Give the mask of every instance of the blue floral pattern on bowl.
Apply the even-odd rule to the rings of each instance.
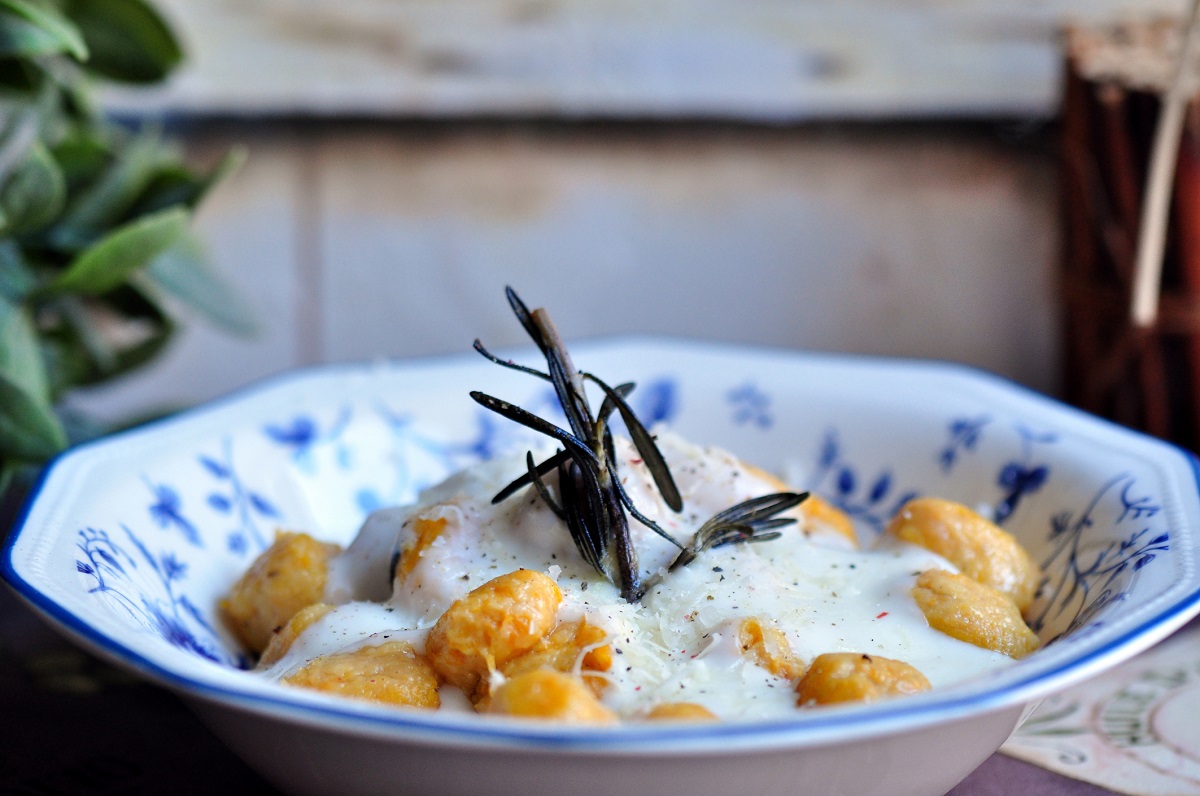
[[[1113,660],[1178,624],[1200,604],[1194,535],[1200,508],[1193,458],[1168,446],[1096,420],[983,374],[946,365],[821,357],[655,341],[576,345],[576,362],[610,380],[638,381],[630,401],[647,424],[665,423],[695,441],[724,447],[823,496],[850,514],[865,535],[879,534],[902,502],[919,495],[942,495],[974,506],[1019,537],[1046,569],[1032,622],[1049,647],[977,686],[988,700],[1027,699],[1069,680],[1085,661]],[[22,594],[98,648],[183,686],[259,693],[255,677],[231,684],[206,666],[227,672],[246,666],[246,659],[220,620],[219,601],[277,529],[298,529],[345,545],[371,510],[414,500],[419,491],[465,465],[542,439],[477,407],[465,394],[478,388],[545,414],[555,403],[545,386],[473,358],[444,361],[337,367],[300,372],[199,410],[71,452],[53,465],[24,522],[9,539],[3,574]]]
[[[1133,575],[1169,548],[1169,532],[1151,535],[1145,522],[1158,513],[1152,496],[1131,497],[1137,485],[1130,476],[1116,475],[1083,508],[1066,507],[1054,514],[1045,536],[1054,542],[1053,553],[1042,564],[1049,571],[1062,558],[1059,577],[1045,580],[1033,624],[1035,630],[1065,621],[1064,633],[1088,629],[1100,622],[1105,606],[1124,600]],[[220,659],[212,626],[178,588],[187,570],[170,551],[155,558],[136,533],[122,524],[123,535],[148,566],[164,594],[151,599],[126,572],[138,564],[106,531],[85,527],[77,531],[85,560],[78,561],[78,570],[98,579],[92,593],[127,607],[142,606],[133,613],[170,643],[213,660]],[[456,469],[504,450],[526,436],[484,410],[478,409],[468,437],[448,441],[423,434],[411,417],[377,404],[374,411],[391,433],[392,483],[384,494],[367,486],[355,488],[355,501],[363,514],[407,499]],[[918,489],[901,489],[896,466],[882,465],[871,471],[845,459],[837,428],[830,428],[819,445],[813,475],[806,487],[824,495],[870,532],[879,533],[904,503],[922,494]],[[951,474],[961,458],[973,454],[987,434],[1009,434],[1019,442],[1020,458],[998,463],[994,481],[999,494],[989,514],[1001,525],[1015,513],[1023,497],[1042,488],[1051,479],[1050,467],[1035,460],[1034,447],[1055,444],[1055,434],[1034,432],[1020,424],[1004,427],[983,416],[947,420],[947,442],[930,450],[944,474]],[[245,482],[232,465],[231,440],[224,439],[220,458],[202,454],[195,457],[214,482],[207,506],[230,518],[233,527],[224,534],[229,551],[241,555],[263,550],[269,539],[259,526],[263,521],[284,519],[269,499]],[[314,417],[299,415],[263,425],[263,435],[278,447],[280,469],[291,464],[305,474],[320,478],[322,467],[314,453],[319,446],[336,449],[330,465],[353,476],[355,457],[344,436],[354,412],[345,406],[325,429]],[[150,518],[161,528],[174,528],[190,546],[204,545],[196,524],[185,516],[177,490],[167,484],[149,484],[156,500],[149,508]],[[750,383],[726,391],[731,422],[770,429],[770,395]],[[1084,532],[1106,508],[1119,511],[1112,523],[1126,528],[1125,537],[1082,553]],[[656,379],[649,419],[669,423],[671,413],[653,407],[670,407],[680,387],[674,380]],[[523,404],[550,413],[556,406],[552,393],[540,391]],[[410,461],[416,453],[437,463],[417,479]]]

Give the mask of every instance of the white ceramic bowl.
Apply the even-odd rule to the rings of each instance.
[[[368,509],[412,499],[416,490],[471,461],[524,440],[522,429],[485,412],[466,396],[477,388],[528,406],[545,407],[546,385],[473,356],[302,371],[162,422],[73,450],[52,464],[7,545],[3,576],[30,605],[86,648],[181,694],[225,742],[276,785],[289,793],[536,794],[839,794],[943,794],[998,748],[1038,699],[1131,657],[1200,612],[1197,545],[1200,511],[1195,460],[1171,446],[1111,425],[984,373],[946,364],[815,355],[635,338],[573,346],[576,364],[612,382],[636,380],[631,401],[645,421],[663,420],[694,441],[721,445],[768,469],[785,472],[849,511],[864,528],[878,528],[905,496],[928,493],[987,508],[1044,563],[1047,580],[1036,611],[1044,649],[1008,668],[953,687],[873,705],[808,711],[778,722],[589,729],[402,711],[271,684],[242,671],[244,658],[216,617],[215,604],[279,527],[302,529],[332,541],[349,542]]]

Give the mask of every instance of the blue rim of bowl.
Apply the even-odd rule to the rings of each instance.
[[[464,720],[404,711],[322,695],[290,694],[280,685],[280,696],[220,685],[191,677],[154,662],[131,647],[97,630],[17,573],[13,557],[34,504],[56,469],[85,450],[107,445],[116,435],[63,451],[42,469],[3,545],[0,576],[18,596],[59,630],[108,660],[184,696],[285,721],[357,735],[431,744],[455,743],[460,745],[512,750],[602,754],[685,755],[741,750],[761,751],[824,745],[852,738],[868,738],[945,721],[1019,707],[1092,676],[1161,640],[1200,612],[1200,584],[1128,630],[1097,647],[997,687],[971,688],[956,686],[903,700],[810,713],[799,718],[762,722],[604,728],[532,725],[517,721],[483,721],[469,713]],[[861,363],[884,362],[894,366],[935,367],[985,381],[1062,412],[1083,417],[1175,453],[1189,465],[1196,494],[1200,497],[1200,458],[1183,448],[1090,414],[993,373],[967,365],[934,360],[800,352],[756,346],[715,345],[660,338],[632,337],[586,341],[582,345],[660,344],[693,346],[699,349],[749,351]],[[364,364],[351,363],[302,368],[269,378],[199,406],[150,423],[128,433],[177,422],[317,374],[360,371]],[[407,361],[403,364],[437,365],[464,361],[457,355]]]

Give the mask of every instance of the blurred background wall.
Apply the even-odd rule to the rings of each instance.
[[[142,374],[78,398],[87,408],[111,416],[204,400],[289,368],[322,362],[466,352],[476,335],[495,347],[523,342],[502,298],[509,283],[532,305],[547,306],[568,338],[647,333],[810,349],[949,359],[983,367],[1049,393],[1059,390],[1056,267],[1059,216],[1054,135],[1062,67],[1057,34],[1068,21],[1125,11],[1180,10],[1183,2],[934,0],[609,2],[593,0],[211,0],[160,0],[188,47],[188,66],[162,91],[110,95],[108,104],[132,120],[166,117],[195,160],[210,163],[231,146],[245,145],[249,159],[203,206],[199,223],[215,259],[260,311],[261,334],[244,341],[193,324],[173,351]]]

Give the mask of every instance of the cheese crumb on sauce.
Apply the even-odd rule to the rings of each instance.
[[[783,529],[779,540],[710,549],[650,589],[636,605],[621,600],[617,589],[581,559],[565,526],[530,488],[494,506],[491,497],[526,468],[522,452],[470,467],[422,493],[416,505],[379,510],[368,517],[353,543],[331,562],[324,600],[337,606],[305,630],[281,658],[262,671],[279,680],[316,657],[389,641],[407,641],[421,654],[428,630],[453,602],[494,577],[522,568],[548,574],[563,592],[558,622],[584,620],[605,630],[613,655],[601,701],[620,716],[634,718],[660,703],[687,702],[703,706],[724,720],[777,718],[797,711],[794,683],[771,673],[738,647],[740,621],[757,616],[783,630],[796,656],[806,664],[822,653],[851,652],[884,656],[912,664],[936,689],[1012,663],[1008,656],[965,643],[931,628],[910,593],[918,574],[932,568],[957,571],[946,559],[920,547],[888,538],[863,551],[834,527],[823,528],[819,517]],[[778,481],[722,450],[695,446],[668,432],[657,439],[683,497],[685,509],[676,515],[663,502],[631,443],[617,439],[618,471],[635,506],[686,545],[703,521],[738,502],[782,489]],[[643,580],[669,565],[679,550],[631,517],[629,527]],[[442,686],[442,710],[471,710],[470,702],[452,686]],[[393,581],[392,555],[398,541],[404,556]]]

